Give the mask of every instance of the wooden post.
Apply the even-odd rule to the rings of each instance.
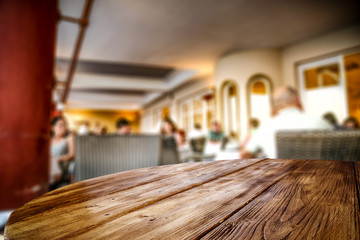
[[[0,33],[0,143],[0,210],[16,208],[47,191],[49,158],[49,142],[50,138],[49,127],[51,104],[51,93],[53,82],[53,71],[55,46],[56,24],[58,19],[57,8],[57,1],[50,0],[0,0],[0,20],[1,24]]]

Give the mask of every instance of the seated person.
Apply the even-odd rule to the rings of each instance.
[[[249,141],[259,127],[260,123],[258,119],[254,118],[251,118],[249,121],[249,131],[247,135],[243,141],[240,146],[240,150],[246,149],[246,146]]]
[[[334,130],[340,130],[341,128],[341,127],[338,123],[337,119],[334,113],[330,112],[328,112],[323,115],[323,119],[329,123],[331,125],[332,125]]]
[[[276,142],[275,135],[278,130],[293,130],[300,129],[298,130],[313,129],[324,129],[331,130],[332,126],[327,122],[320,118],[307,115],[302,112],[302,106],[299,99],[297,91],[291,87],[281,87],[275,91],[272,97],[273,107],[276,116],[266,123],[262,124],[250,140],[241,153],[241,158],[252,158],[257,156],[257,153],[262,151],[266,157],[273,158],[277,158],[276,147]]]
[[[355,130],[359,129],[359,123],[355,117],[349,117],[345,119],[342,125],[342,129],[347,130]]]
[[[120,118],[116,123],[116,130],[117,128],[116,133],[119,135],[130,135],[131,133],[131,129],[130,124],[128,120],[124,118]]]
[[[212,127],[209,133],[209,142],[214,144],[219,143],[223,140],[224,136],[224,134],[222,130],[221,125],[218,121],[214,121],[212,124]]]
[[[177,145],[177,146],[181,146],[185,145],[186,141],[186,135],[185,131],[182,130],[178,131],[176,126],[174,122],[169,118],[165,118],[162,125],[161,131],[161,135],[166,138],[174,138]]]
[[[50,174],[50,178],[49,187],[51,191],[59,187],[63,184],[69,184],[70,182],[69,166],[70,162],[74,157],[74,138],[72,134],[68,134],[67,125],[65,118],[61,116],[53,118],[51,124],[52,128],[51,147],[51,153]]]

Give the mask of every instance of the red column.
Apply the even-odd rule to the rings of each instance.
[[[49,127],[51,103],[51,92],[53,77],[54,53],[57,16],[57,0],[0,0],[0,119],[0,210],[16,208],[47,191],[49,156]]]

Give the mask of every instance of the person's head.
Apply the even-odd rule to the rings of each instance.
[[[349,117],[345,119],[343,123],[343,127],[347,128],[348,129],[359,129],[359,123],[355,117]]]
[[[82,122],[82,126],[87,127],[85,128],[89,128],[90,125],[89,121],[85,120]]]
[[[175,133],[176,131],[176,127],[174,123],[170,118],[165,118],[167,119],[164,119],[163,131],[165,135],[171,135]]]
[[[221,132],[222,128],[221,130],[221,126],[220,122],[216,121],[213,121],[212,124],[212,130],[215,132]]]
[[[121,118],[116,122],[117,134],[123,135],[130,134],[131,132],[131,130],[130,125],[128,120],[124,118]]]
[[[93,132],[95,135],[102,135],[102,128],[103,128],[100,122],[96,122],[94,127]]]
[[[101,129],[101,135],[106,135],[108,131],[106,126],[103,126]]]
[[[333,114],[335,113],[329,112],[328,112],[323,115],[323,119],[330,123],[333,127],[334,126],[338,125],[337,119],[335,115]]]
[[[273,94],[272,99],[273,106],[275,113],[276,113],[281,110],[286,108],[295,107],[301,110],[302,110],[302,106],[296,89],[292,87],[288,86],[284,86],[286,87],[281,87],[275,90]]]
[[[255,129],[257,129],[259,127],[260,123],[258,119],[256,118],[251,118],[249,122],[250,126],[250,128]]]
[[[101,128],[102,125],[101,124],[99,121],[96,121],[95,126],[93,127],[97,128]]]
[[[195,122],[194,127],[196,130],[201,130],[202,129],[201,124],[197,123],[196,124]]]
[[[54,117],[51,121],[51,128],[53,137],[65,137],[67,133],[67,124],[65,118],[62,116],[56,116],[58,117]]]

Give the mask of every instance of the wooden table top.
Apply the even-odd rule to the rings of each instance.
[[[356,162],[261,159],[251,159],[170,165],[129,171],[105,176],[73,184],[48,193],[26,204],[13,212],[7,223],[5,230],[5,239],[62,239],[66,238],[87,239],[240,239],[360,239],[359,190],[360,164]]]

